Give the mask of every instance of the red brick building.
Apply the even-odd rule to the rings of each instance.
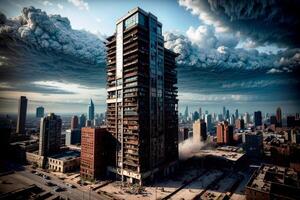
[[[233,126],[229,125],[227,121],[225,121],[223,122],[218,124],[217,127],[217,143],[220,144],[224,144],[229,145],[233,143]]]
[[[112,149],[113,149],[111,145],[112,143],[110,135],[105,128],[95,127],[85,127],[80,131],[82,132],[81,139],[81,156],[80,173],[81,177],[85,179],[92,180],[100,178],[105,176],[106,172],[106,168],[109,163],[109,161],[112,157],[111,153]]]

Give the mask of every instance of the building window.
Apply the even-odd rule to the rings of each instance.
[[[135,14],[127,19],[125,20],[124,27],[126,29],[131,27],[138,23],[138,13]]]

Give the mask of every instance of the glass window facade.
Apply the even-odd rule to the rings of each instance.
[[[132,16],[125,20],[124,24],[124,28],[125,30],[137,24],[144,26],[148,25],[147,24],[147,19],[145,15],[144,17],[144,15],[140,13],[137,13],[133,15]]]

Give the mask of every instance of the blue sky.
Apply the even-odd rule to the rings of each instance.
[[[56,0],[52,1],[26,0],[5,0],[0,2],[0,12],[4,14],[0,19],[0,37],[1,41],[0,52],[0,103],[0,112],[17,112],[17,100],[20,95],[26,95],[29,99],[29,112],[33,112],[37,106],[44,105],[47,112],[67,113],[85,113],[90,97],[94,100],[97,112],[104,112],[106,95],[105,84],[105,49],[103,42],[105,37],[114,33],[116,20],[124,15],[131,9],[138,6],[147,11],[156,15],[163,26],[166,47],[180,54],[177,61],[178,70],[179,108],[181,112],[188,104],[192,109],[197,109],[200,105],[204,110],[220,113],[223,105],[233,110],[238,107],[241,112],[259,110],[272,113],[280,105],[285,113],[299,112],[299,87],[300,45],[299,32],[295,27],[299,27],[299,15],[297,11],[300,6],[297,2],[287,5],[279,0],[258,2],[240,1],[234,5],[227,2],[217,2],[213,4],[207,0],[194,1],[190,0],[166,0],[162,1],[132,0],[104,0],[100,1],[82,0]]]

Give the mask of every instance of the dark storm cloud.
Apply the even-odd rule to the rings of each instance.
[[[218,26],[222,26],[230,29],[233,31],[240,31],[243,35],[251,37],[257,44],[269,44],[274,43],[281,46],[288,47],[300,47],[300,39],[299,37],[300,33],[299,29],[300,25],[300,1],[296,0],[255,0],[251,1],[247,0],[230,1],[222,0],[201,0],[197,1],[193,0],[179,0],[179,4],[192,11],[192,13],[198,15],[204,22],[212,23]]]
[[[47,15],[47,13],[33,7],[26,8],[24,7],[20,16],[7,20],[4,14],[0,14],[0,35],[3,36],[7,35],[13,38],[18,39],[35,48],[47,51],[74,57],[78,58],[83,62],[94,64],[103,62],[105,55],[105,50],[103,42],[96,36],[88,32],[81,30],[72,30],[69,19],[58,15]]]
[[[53,80],[81,84],[93,87],[104,87],[105,81],[105,47],[102,40],[90,33],[84,31],[72,30],[69,20],[58,15],[48,15],[39,9],[31,8],[23,8],[22,15],[12,19],[8,19],[2,14],[0,18],[0,82],[8,83],[14,87],[9,90],[21,91],[19,90],[43,93],[51,93],[56,94],[61,93],[69,93],[52,88],[42,88],[30,83],[37,81],[44,81]]]

